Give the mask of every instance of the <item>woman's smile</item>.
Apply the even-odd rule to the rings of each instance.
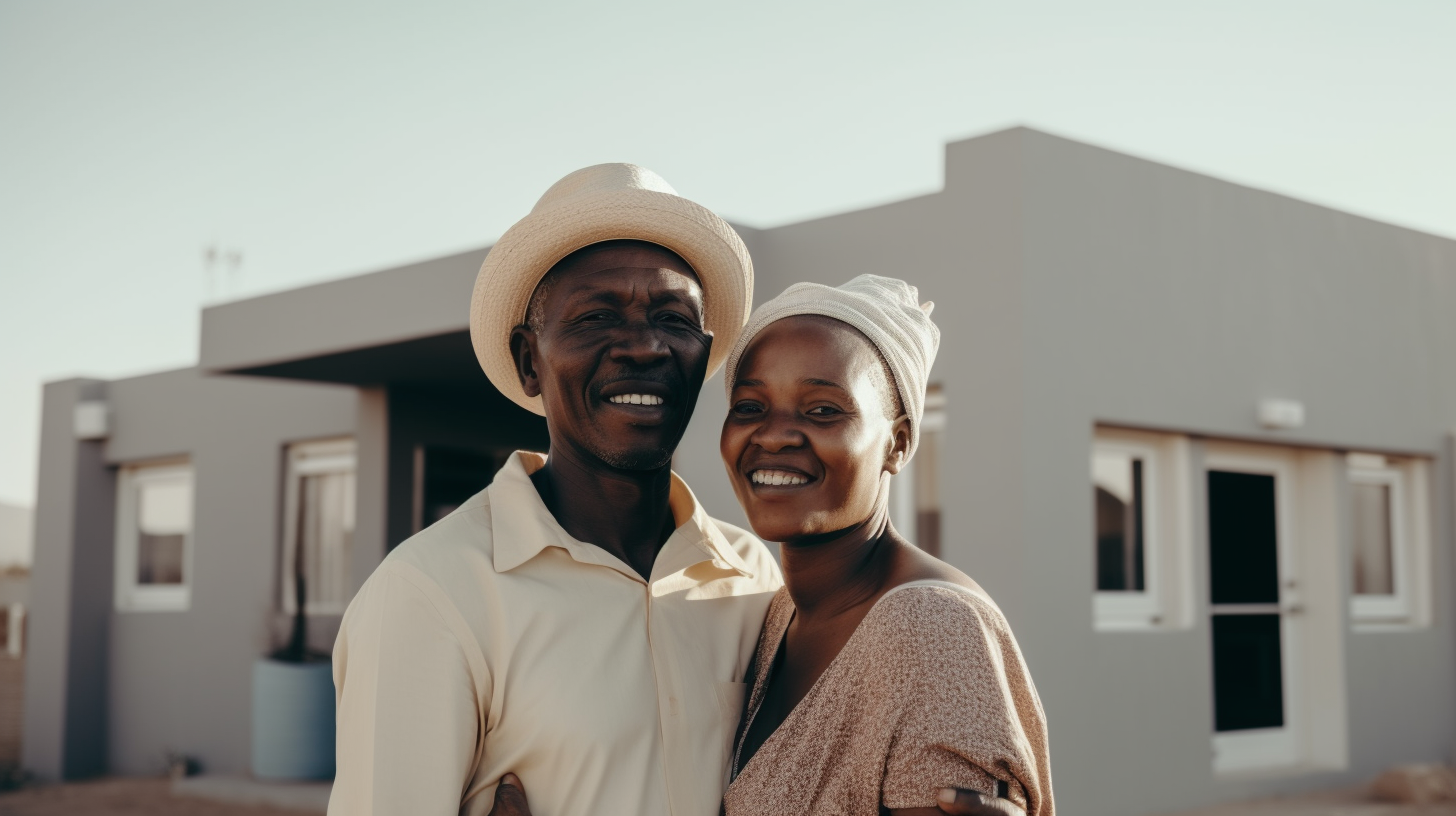
[[[730,470],[731,481],[755,531],[765,539],[784,542],[846,528],[871,515],[875,507],[886,500],[889,476],[897,469],[895,425],[887,416],[888,381],[876,350],[862,334],[842,322],[821,316],[804,315],[781,320],[764,329],[746,349],[737,373],[721,440],[721,452]]]

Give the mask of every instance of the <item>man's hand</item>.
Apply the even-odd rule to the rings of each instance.
[[[507,773],[502,778],[496,790],[494,804],[489,816],[530,816],[530,810],[524,790],[519,779],[515,774]],[[957,814],[961,811],[950,811]]]
[[[938,805],[941,812],[955,816],[1025,816],[1024,812],[1010,800],[990,797],[975,791],[961,790],[947,788],[940,791]]]

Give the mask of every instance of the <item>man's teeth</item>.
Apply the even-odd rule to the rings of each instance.
[[[646,394],[623,394],[609,397],[610,402],[618,404],[623,404],[660,405],[664,403],[664,399],[658,396]]]
[[[779,470],[756,470],[751,473],[751,479],[754,484],[775,485],[802,485],[808,482],[807,477],[796,473]]]

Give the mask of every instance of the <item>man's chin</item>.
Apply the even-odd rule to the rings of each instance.
[[[642,449],[633,449],[596,452],[598,456],[603,462],[616,469],[631,471],[648,471],[657,470],[669,465],[672,459],[673,448],[664,448]]]

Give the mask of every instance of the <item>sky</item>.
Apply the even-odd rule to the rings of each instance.
[[[0,0],[0,502],[34,503],[41,383],[76,376],[117,378],[194,363],[201,306],[488,245],[556,179],[579,166],[628,160],[657,170],[682,193],[745,225],[772,226],[931,192],[941,187],[943,143],[1020,124],[1427,232],[1456,237],[1456,7],[1449,0],[1129,2],[774,2],[408,3]]]

